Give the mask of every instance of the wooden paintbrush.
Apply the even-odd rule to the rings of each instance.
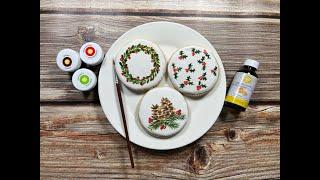
[[[127,142],[127,146],[129,153],[130,161],[131,163],[131,167],[134,168],[134,163],[131,148],[131,144],[129,139],[129,135],[128,133],[126,120],[125,113],[123,105],[123,103],[121,89],[121,85],[119,81],[115,70],[115,65],[113,61],[114,70],[115,77],[115,81],[116,87],[119,103],[120,103],[120,107],[122,118],[123,123],[125,131],[125,136]]]

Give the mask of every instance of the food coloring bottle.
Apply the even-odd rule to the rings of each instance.
[[[225,105],[239,111],[245,111],[248,106],[250,99],[255,87],[257,82],[258,77],[259,76],[255,73],[259,66],[259,62],[254,60],[248,59],[244,62],[244,63],[241,69],[237,71],[227,93],[225,100]]]
[[[93,42],[87,42],[89,43],[85,43],[80,49],[80,52],[79,52],[81,60],[85,63],[89,65],[94,66],[99,64],[103,61],[104,55],[102,48],[97,44]]]
[[[97,82],[97,78],[94,72],[90,70],[85,68],[81,68],[74,73],[72,77],[72,82],[75,88],[79,90],[80,91],[88,91],[92,89],[96,86]]]
[[[80,58],[79,53],[71,49],[62,49],[57,55],[56,60],[58,67],[62,70],[66,72],[73,72],[80,68],[81,64],[81,62]]]

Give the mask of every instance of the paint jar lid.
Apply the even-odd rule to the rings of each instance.
[[[87,42],[89,43],[85,43],[80,49],[80,57],[83,62],[89,65],[93,65],[92,66],[100,64],[103,61],[104,55],[102,48],[97,44],[93,42]]]
[[[59,68],[64,71],[68,72],[72,72],[80,68],[81,64],[81,62],[80,58],[79,53],[71,49],[63,49],[57,54],[56,61]]]
[[[81,68],[74,73],[72,77],[72,82],[75,88],[81,91],[88,91],[92,89],[96,86],[97,82],[97,78],[94,72],[88,69],[82,68]]]

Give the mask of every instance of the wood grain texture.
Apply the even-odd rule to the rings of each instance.
[[[93,26],[95,29],[95,34],[94,41],[101,45],[104,50],[108,49],[114,41],[124,33],[135,26],[154,21],[170,21],[180,23],[188,26],[196,30],[206,37],[215,47],[222,60],[226,71],[227,83],[230,83],[234,74],[242,64],[246,58],[258,59],[261,63],[258,71],[259,77],[258,83],[255,91],[252,97],[252,102],[279,102],[280,88],[280,22],[278,19],[246,18],[217,18],[195,17],[166,17],[144,16],[118,16],[96,15],[41,14],[40,19],[40,82],[41,90],[40,97],[42,102],[72,101],[73,102],[96,102],[98,99],[97,90],[84,94],[75,90],[71,82],[71,75],[63,72],[56,65],[55,58],[58,51],[64,48],[71,48],[78,51],[84,42],[84,37],[82,31],[85,27]]]
[[[269,106],[265,105],[250,106],[246,112],[236,115],[224,110],[215,124],[204,136],[195,142],[185,147],[174,150],[164,151],[151,150],[133,145],[133,151],[136,168],[131,169],[125,140],[115,131],[105,117],[100,106],[91,104],[73,105],[55,105],[49,104],[40,106],[41,115],[40,128],[40,165],[41,179],[72,179],[87,178],[108,179],[114,178],[145,179],[214,179],[218,178],[229,179],[261,179],[280,178],[280,156],[279,152],[280,132],[280,107],[276,105]]]
[[[61,0],[40,0],[40,11],[46,13],[57,13],[100,14],[129,14],[136,13],[164,15],[193,16],[237,16],[274,17],[280,17],[280,0],[248,0],[244,1],[240,0],[183,0],[134,0],[127,1],[121,0],[67,0],[69,1]]]

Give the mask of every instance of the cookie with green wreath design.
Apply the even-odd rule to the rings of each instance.
[[[215,85],[218,79],[219,73],[219,69],[218,64],[213,54],[205,48],[196,46],[189,46],[180,49],[173,54],[167,67],[168,74],[171,81],[175,88],[185,95],[192,96],[198,96],[203,95],[209,92]]]
[[[155,43],[146,40],[138,39],[128,44],[121,49],[118,53],[115,59],[115,64],[116,72],[118,76],[122,83],[123,83],[132,90],[141,91],[147,90],[159,84],[164,74],[166,61],[162,51]]]

